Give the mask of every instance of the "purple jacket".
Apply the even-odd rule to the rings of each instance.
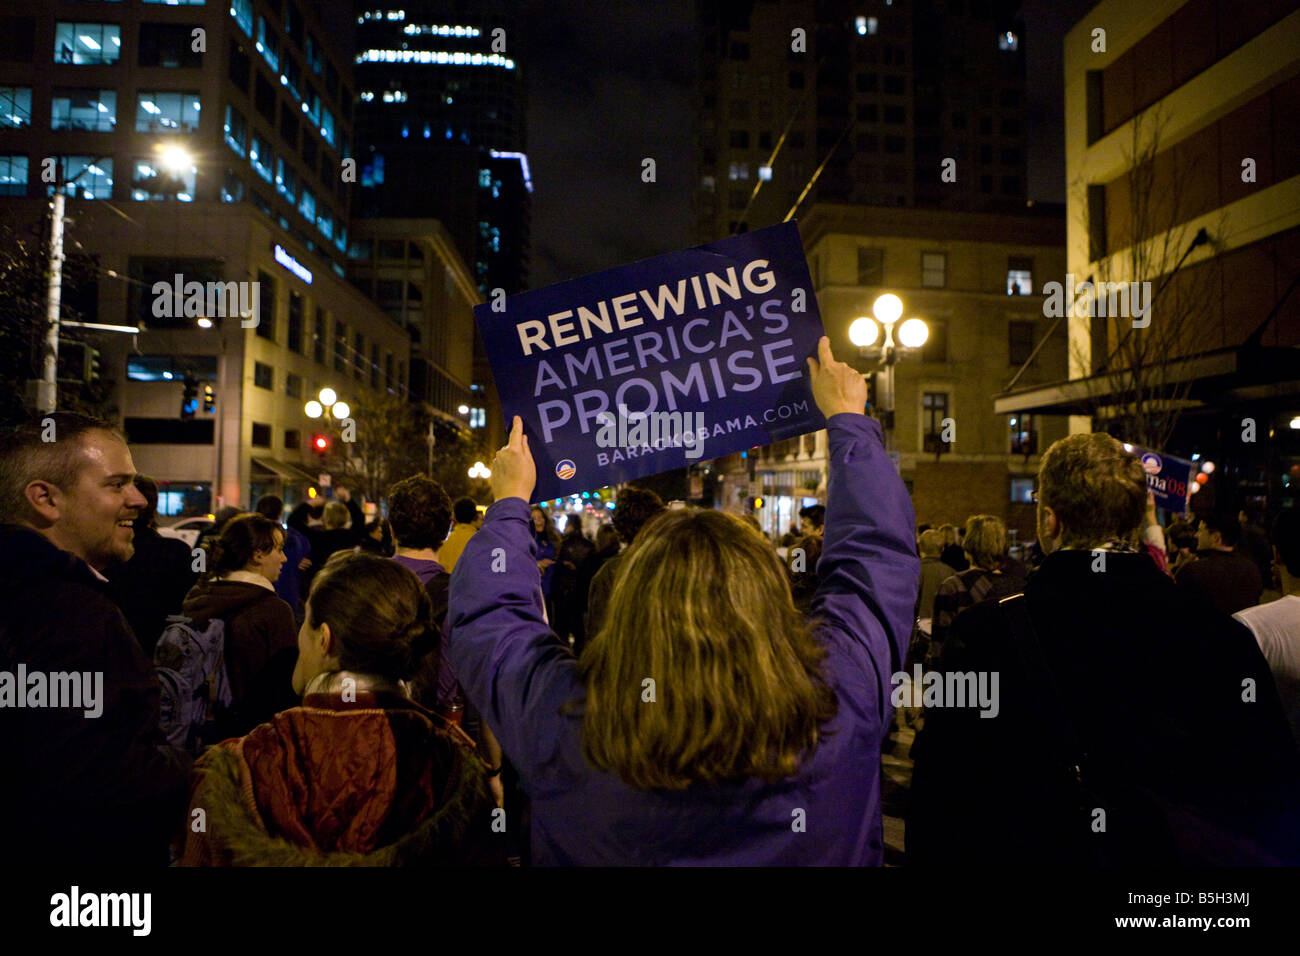
[[[713,788],[697,786],[683,792],[639,791],[588,765],[580,752],[581,706],[566,716],[558,712],[566,702],[583,697],[576,660],[545,624],[527,504],[514,497],[495,502],[457,563],[450,585],[448,652],[463,688],[493,729],[532,799],[533,859],[544,865],[879,865],[883,854],[880,796],[880,746],[890,718],[891,674],[900,669],[911,631],[920,564],[915,550],[913,509],[901,479],[881,443],[879,425],[864,416],[843,413],[829,419],[830,469],[824,543],[812,612],[825,622],[819,636],[828,651],[823,670],[839,698],[838,713],[798,776],[773,785],[756,780]]]

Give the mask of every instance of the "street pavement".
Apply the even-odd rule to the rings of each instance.
[[[904,819],[908,794],[910,789],[913,765],[909,754],[916,733],[911,727],[899,728],[897,722],[891,724],[891,731],[882,749],[882,763],[881,786],[884,844],[884,866],[903,866],[904,854]]]

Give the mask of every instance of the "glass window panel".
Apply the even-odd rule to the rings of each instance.
[[[159,201],[169,199],[176,199],[183,202],[190,202],[194,199],[197,169],[193,166],[176,170],[171,169],[151,158],[136,158],[133,162],[131,188],[132,199],[140,201]]]
[[[116,126],[116,93],[112,90],[80,89],[57,89],[52,92],[51,129],[70,129],[101,132],[111,132]]]
[[[201,108],[199,94],[195,92],[140,91],[137,95],[137,109],[136,132],[164,133],[193,132],[198,131]]]
[[[19,128],[31,126],[31,107],[32,89],[27,87],[0,87],[0,128]]]
[[[274,158],[270,147],[260,137],[253,135],[250,140],[248,157],[253,167],[268,183],[273,181],[273,166]]]
[[[273,27],[269,25],[264,17],[260,16],[257,19],[257,30],[255,47],[274,72],[280,69],[280,46],[278,36]]]
[[[275,184],[277,189],[290,203],[294,203],[296,198],[297,178],[292,168],[285,161],[282,156],[276,159],[276,169]]]
[[[253,11],[252,0],[230,0],[230,15],[235,18],[238,25],[247,36],[251,37],[253,32]]]
[[[224,129],[225,141],[242,158],[246,153],[246,122],[243,116],[231,106],[227,104]]]
[[[56,23],[54,50],[54,62],[75,65],[94,65],[113,64],[119,60],[121,47],[120,26],[115,24],[77,23]]]
[[[27,155],[7,154],[0,154],[0,195],[9,196],[23,196],[27,195],[28,171],[28,159]]]
[[[96,157],[77,155],[60,156],[64,180],[67,184],[64,192],[73,198],[92,199],[99,198],[106,199],[111,198],[113,183],[113,159],[106,157]],[[53,183],[46,189],[47,195],[53,195]]]
[[[301,191],[298,207],[300,213],[310,222],[315,222],[316,214],[316,208],[315,197],[309,190],[304,187]]]

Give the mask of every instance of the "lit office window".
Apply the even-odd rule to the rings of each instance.
[[[268,182],[273,182],[273,166],[274,158],[270,148],[260,137],[253,135],[250,140],[248,156],[253,168]]]
[[[240,202],[244,196],[244,185],[242,180],[234,171],[226,169],[224,175],[221,197],[222,202]]]
[[[196,168],[192,166],[176,172],[162,166],[153,159],[138,158],[133,161],[133,175],[131,185],[131,198],[138,201],[158,201],[174,199],[184,202],[190,202],[194,200],[196,180]]]
[[[323,236],[327,238],[333,238],[333,233],[334,221],[332,215],[327,208],[322,206],[318,212],[316,222],[317,227]]]
[[[205,5],[206,0],[142,0],[143,3],[176,6],[201,6]]]
[[[316,209],[315,196],[305,187],[301,189],[298,209],[302,216],[310,222],[315,222],[316,214]]]
[[[19,128],[31,126],[31,105],[32,89],[27,87],[0,87],[0,128]]]
[[[53,91],[51,117],[51,128],[103,132],[111,132],[116,126],[116,93],[112,90],[82,89],[57,89]]]
[[[322,108],[321,113],[320,128],[320,132],[325,141],[332,146],[335,144],[336,133],[335,126],[335,120],[330,110],[326,108]]]
[[[242,157],[246,155],[247,134],[245,117],[228,104],[226,111],[224,130],[225,141],[236,153]]]
[[[274,72],[278,71],[280,62],[279,49],[279,39],[273,27],[269,27],[265,18],[260,15],[257,19],[257,30],[255,47]]]
[[[297,179],[292,168],[285,161],[283,157],[279,157],[276,161],[276,169],[275,184],[278,192],[282,195],[292,204],[296,201]]]
[[[113,162],[112,158],[70,155],[60,157],[64,180],[67,184],[64,192],[73,198],[90,199],[111,199],[113,184]],[[52,184],[46,188],[47,194],[52,195],[54,188]]]
[[[236,19],[238,25],[246,35],[251,38],[253,31],[253,23],[252,0],[230,0],[230,15]]]
[[[142,91],[137,94],[137,110],[136,131],[157,133],[196,132],[199,126],[201,106],[198,92],[178,92]]]
[[[28,180],[28,159],[27,155],[11,154],[0,154],[0,195],[7,196],[26,196]]]
[[[116,63],[119,59],[121,47],[120,26],[115,24],[81,23],[59,23],[55,24],[54,63],[78,65],[99,65]]]

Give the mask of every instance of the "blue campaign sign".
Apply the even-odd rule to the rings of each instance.
[[[1126,443],[1125,449],[1140,459],[1147,478],[1148,488],[1154,493],[1156,505],[1179,514],[1186,512],[1189,495],[1189,485],[1192,480],[1193,462]]]
[[[826,425],[810,393],[806,363],[824,334],[797,226],[791,222],[573,280],[474,308],[507,420],[520,415],[539,471],[534,501],[563,496],[664,471],[814,431]]]

